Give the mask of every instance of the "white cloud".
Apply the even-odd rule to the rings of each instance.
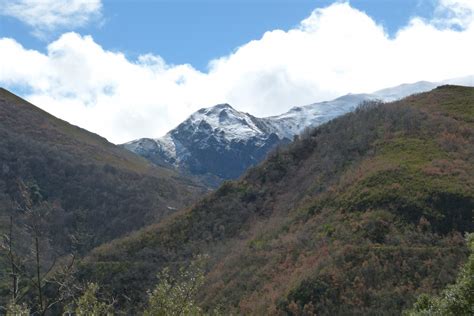
[[[12,39],[0,39],[0,83],[9,86],[25,86],[32,91],[26,98],[55,115],[102,135],[117,143],[140,137],[154,137],[161,136],[199,108],[225,102],[258,116],[278,114],[293,106],[329,99],[346,93],[368,92],[402,83],[424,80],[435,81],[474,74],[474,27],[471,0],[441,0],[434,18],[430,20],[414,18],[392,38],[372,18],[344,3],[337,3],[326,8],[316,10],[296,28],[286,31],[276,30],[265,33],[261,39],[252,41],[238,48],[230,55],[211,61],[209,71],[204,74],[189,65],[170,65],[158,56],[148,54],[131,61],[120,53],[105,50],[89,36],[67,33],[48,45],[46,54],[26,49]]]
[[[34,29],[34,35],[43,36],[45,32],[53,31],[58,28],[73,28],[83,26],[99,16],[102,6],[101,0],[0,0],[0,14],[13,17],[30,26]]]
[[[451,27],[455,26],[464,29],[468,27],[473,24],[474,10],[474,0],[440,0],[439,5],[436,10],[435,14],[435,18],[433,20],[434,23],[441,27]]]

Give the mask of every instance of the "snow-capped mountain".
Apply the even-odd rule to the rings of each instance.
[[[293,107],[287,112],[277,116],[268,117],[262,119],[269,127],[269,129],[281,138],[293,139],[294,136],[300,134],[304,129],[314,127],[324,123],[336,117],[344,114],[355,109],[361,102],[368,100],[377,99],[377,97],[369,94],[349,94],[336,99],[335,100],[316,103],[304,106]]]
[[[408,84],[403,84],[393,87],[380,90],[371,94],[383,101],[388,102],[397,100],[408,96],[413,94],[425,92],[429,91],[439,86],[444,85],[449,85],[474,86],[474,75],[470,76],[456,78],[445,80],[438,82],[419,81],[419,82]]]
[[[236,178],[245,171],[248,167],[261,161],[270,150],[277,145],[289,141],[278,136],[264,120],[236,110],[227,104],[220,104],[213,107],[202,109],[196,112],[174,129],[161,138],[155,139],[145,138],[136,140],[122,145],[126,148],[160,165],[170,165],[189,173],[208,177],[208,182],[217,184],[222,179]]]
[[[377,91],[371,94],[377,96],[381,100],[388,102],[397,100],[413,94],[418,93],[429,91],[435,88],[441,84],[424,81],[421,81],[416,83],[410,84],[404,84],[394,87],[384,89]]]
[[[260,162],[272,148],[280,144],[287,143],[307,128],[312,128],[353,110],[362,102],[372,100],[391,101],[403,98],[411,94],[425,92],[443,84],[453,84],[474,85],[474,76],[434,83],[423,81],[380,90],[370,94],[349,94],[330,101],[316,103],[304,106],[293,107],[287,112],[280,115],[263,118],[258,118],[246,113],[238,111],[227,104],[220,104],[213,107],[200,109],[174,129],[161,138],[144,138],[132,141],[122,146],[148,159],[156,164],[173,167],[185,172],[203,177],[208,184],[217,185],[224,179],[231,179],[240,176],[247,168]]]

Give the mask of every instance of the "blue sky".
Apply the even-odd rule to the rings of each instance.
[[[106,49],[123,52],[131,59],[145,53],[158,54],[171,64],[191,63],[197,69],[206,70],[209,61],[232,52],[235,48],[261,36],[267,31],[277,29],[287,30],[296,26],[316,8],[327,6],[335,1],[327,0],[203,0],[105,0],[103,4],[101,18],[83,27],[74,27],[62,26],[39,37],[34,35],[30,27],[15,18],[6,16],[0,18],[0,37],[13,37],[28,48],[44,51],[46,43],[54,39],[63,32],[74,30],[82,34],[90,34]],[[350,5],[365,12],[382,25],[391,36],[413,16],[429,17],[433,14],[434,0],[352,0]]]
[[[380,89],[423,80],[436,81],[474,75],[474,0],[354,0],[350,1],[306,0],[172,0],[66,0],[0,0],[0,84],[54,115],[119,143],[142,137],[160,137],[198,109],[227,102],[237,109],[260,117],[281,114],[293,107],[332,99],[348,93],[369,93]]]

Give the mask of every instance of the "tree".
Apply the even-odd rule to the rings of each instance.
[[[4,251],[9,262],[11,279],[10,286],[11,297],[6,309],[11,315],[18,315],[29,314],[25,311],[31,309],[33,314],[44,315],[61,303],[71,300],[76,291],[73,278],[75,256],[64,256],[58,265],[56,254],[51,249],[46,227],[49,216],[54,206],[44,200],[38,185],[34,184],[26,184],[20,179],[16,179],[16,195],[12,200],[9,219],[8,232],[0,243],[0,250]],[[36,299],[36,305],[31,301],[21,304],[21,301]],[[72,257],[68,264],[68,257]]]
[[[27,304],[17,304],[13,299],[10,304],[7,306],[6,315],[7,316],[29,316],[30,314],[30,309],[25,305]]]
[[[474,315],[474,233],[472,233],[467,235],[467,242],[470,249],[470,255],[466,264],[462,267],[454,284],[450,285],[443,291],[439,297],[431,297],[428,295],[424,294],[419,297],[412,310],[406,312],[405,316],[452,316]]]
[[[4,242],[0,243],[0,250],[4,250],[7,254],[7,257],[10,263],[11,271],[10,270],[11,282],[11,296],[12,294],[10,305],[16,305],[17,298],[19,289],[18,285],[19,283],[19,272],[20,270],[18,266],[18,262],[17,257],[14,252],[14,238],[13,217],[11,214],[9,217],[9,225],[8,234],[4,234]]]
[[[144,316],[155,316],[202,315],[204,314],[201,308],[196,304],[195,299],[197,292],[204,282],[204,268],[205,256],[197,256],[188,267],[180,267],[176,277],[171,275],[169,268],[165,268],[158,274],[159,282],[153,291],[149,292],[148,306],[144,312]]]
[[[83,294],[76,302],[75,314],[81,316],[92,316],[113,315],[112,304],[108,304],[99,300],[97,296],[97,293],[99,289],[98,285],[94,283],[88,283]]]

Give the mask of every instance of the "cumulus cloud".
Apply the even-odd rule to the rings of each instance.
[[[157,55],[145,54],[134,60],[127,59],[122,53],[105,50],[89,36],[82,36],[76,33],[67,33],[48,45],[46,54],[27,49],[12,39],[0,38],[0,84],[28,88],[27,99],[53,114],[80,126],[100,134],[117,143],[141,137],[159,137],[174,127],[194,111],[202,107],[227,102],[239,109],[260,116],[279,114],[294,106],[330,99],[348,93],[370,92],[390,86],[422,80],[437,81],[474,74],[474,22],[472,0],[440,0],[437,10],[431,20],[416,17],[391,37],[371,17],[345,3],[339,2],[325,8],[317,9],[294,29],[269,31],[260,38],[239,47],[230,55],[211,61],[207,72],[201,72],[188,65],[170,65]]]
[[[66,27],[73,28],[83,26],[99,16],[102,6],[101,0],[0,0],[0,14],[15,18],[32,27],[35,35],[42,36],[47,32]]]

